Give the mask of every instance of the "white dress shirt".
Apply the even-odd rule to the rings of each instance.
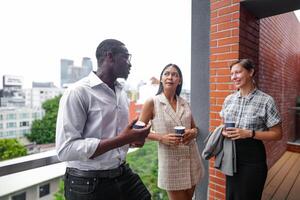
[[[102,170],[115,168],[125,161],[129,145],[126,145],[109,151],[93,159],[89,159],[94,153],[98,145],[101,140],[116,137],[128,125],[128,108],[129,102],[126,94],[121,85],[117,81],[115,84],[115,92],[97,76],[92,71],[88,76],[75,83],[65,91],[60,101],[59,109],[57,118],[56,135],[56,149],[59,160],[63,161],[67,161],[67,166],[83,170]]]

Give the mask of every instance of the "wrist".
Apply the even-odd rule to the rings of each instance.
[[[192,129],[194,132],[194,137],[196,138],[198,134],[199,129],[197,128],[199,127],[196,127]]]
[[[251,138],[253,138],[254,139],[256,134],[255,130],[252,130],[251,133]]]
[[[162,135],[158,134],[158,140],[156,141],[161,142],[162,142]]]

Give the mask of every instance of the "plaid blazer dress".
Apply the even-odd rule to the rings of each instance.
[[[192,140],[188,145],[171,146],[160,143],[158,145],[158,187],[165,190],[182,190],[190,188],[198,183],[204,174],[204,168],[202,163],[197,145],[196,140]],[[154,102],[154,117],[152,121],[152,126],[154,133],[161,134],[174,133],[174,127],[179,125],[184,126],[188,129],[190,129],[192,116],[190,107],[186,101],[182,98],[177,96],[177,104],[176,113],[172,107],[163,93],[153,98]]]

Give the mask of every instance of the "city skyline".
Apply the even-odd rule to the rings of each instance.
[[[30,88],[33,82],[53,82],[56,86],[60,87],[60,59],[67,59],[74,60],[74,65],[79,67],[82,57],[90,57],[93,63],[93,70],[96,70],[95,50],[100,41],[107,38],[116,38],[125,43],[132,55],[132,69],[127,82],[136,85],[142,80],[147,81],[153,76],[159,78],[160,71],[167,63],[175,63],[182,69],[184,78],[184,88],[190,88],[191,38],[191,1],[171,0],[161,1],[157,0],[142,2],[137,0],[125,1],[113,0],[109,1],[101,0],[71,1],[47,0],[43,1],[33,0],[0,1],[0,21],[2,28],[0,39],[0,53],[1,57],[0,64],[1,69],[0,76],[9,75],[22,76],[24,80],[24,88]],[[299,22],[300,10],[296,12]]]
[[[7,75],[23,76],[24,80],[24,88],[30,88],[32,82],[54,82],[56,86],[60,86],[60,59],[74,59],[74,66],[80,66],[81,57],[88,57],[92,59],[94,71],[96,68],[95,50],[101,41],[108,38],[115,38],[125,43],[132,56],[132,68],[127,82],[135,84],[142,80],[148,81],[152,76],[158,77],[163,67],[169,63],[177,63],[183,71],[185,87],[189,87],[190,63],[191,1],[169,0],[161,1],[157,0],[142,2],[137,0],[125,1],[114,0],[108,1],[101,0],[73,1],[67,0],[63,1],[53,0],[40,1],[36,0],[23,1],[19,0],[0,1],[0,22],[2,27],[0,52],[1,56],[0,65],[1,69],[0,76]]]

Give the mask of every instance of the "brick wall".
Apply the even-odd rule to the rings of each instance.
[[[270,142],[266,143],[269,168],[277,160],[286,149],[286,143],[293,121],[288,109],[295,102],[295,98],[300,92],[300,69],[299,56],[300,38],[299,25],[296,20],[295,15],[291,13],[258,20],[250,13],[239,5],[239,0],[211,0],[210,51],[210,131],[216,128],[220,123],[219,111],[226,96],[235,90],[230,80],[230,76],[229,65],[235,60],[239,58],[252,58],[258,67],[256,79],[259,88],[273,96],[278,104],[283,120],[284,139],[278,142]],[[213,168],[213,159],[209,164],[209,199],[225,199],[225,179],[221,172]]]
[[[295,133],[294,128],[295,126],[294,113],[288,109],[296,105],[296,96],[299,96],[300,92],[300,84],[299,80],[300,74],[300,32],[299,23],[294,13],[291,12],[266,18],[260,20],[259,55],[259,67],[258,82],[259,88],[274,97],[281,114],[282,119],[283,139],[280,141],[265,142],[266,146],[268,158],[268,167],[272,166],[283,153],[286,149],[286,143],[289,139],[292,140]]]
[[[211,5],[210,50],[210,131],[216,128],[221,123],[219,115],[224,98],[232,92],[234,88],[230,80],[230,72],[228,66],[235,60],[239,58],[239,43],[240,7],[239,0],[220,0],[222,1],[211,0]],[[221,172],[213,168],[213,161],[210,161],[209,168],[209,199],[225,199],[225,178]]]
[[[142,106],[143,106],[142,104],[138,104],[134,101],[132,101],[130,102],[129,111],[129,122],[130,122],[140,115],[141,109],[142,111]]]

